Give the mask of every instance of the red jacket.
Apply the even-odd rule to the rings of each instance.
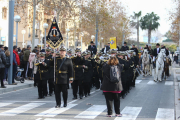
[[[16,58],[17,65],[20,66],[20,59],[18,53],[18,52],[13,50],[13,54],[15,54]],[[14,65],[15,65],[14,61],[13,64]]]

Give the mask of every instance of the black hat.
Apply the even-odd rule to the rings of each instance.
[[[124,44],[127,44],[127,42],[124,42]]]
[[[158,43],[155,45],[160,46],[160,44]]]
[[[110,53],[112,54],[117,53],[117,50],[115,49],[111,49]]]
[[[61,46],[60,49],[60,51],[66,51],[66,48],[63,46]]]
[[[51,51],[51,48],[46,48],[46,51],[49,52]]]
[[[76,52],[81,52],[81,49],[80,48],[76,48],[75,51]]]
[[[87,54],[85,50],[82,54],[82,56],[86,56]]]
[[[72,53],[72,49],[68,49],[67,52],[68,53],[72,54],[70,53]]]
[[[93,44],[93,41],[89,42],[92,44]]]
[[[3,45],[1,43],[0,48],[1,48],[5,45]]]

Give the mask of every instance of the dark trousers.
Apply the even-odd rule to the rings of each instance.
[[[52,94],[54,90],[54,78],[50,78],[48,81],[49,87],[49,94]]]
[[[100,88],[100,84],[99,77],[97,75],[95,78],[95,86],[98,90]]]
[[[5,68],[4,76],[4,80],[5,78],[7,81],[8,73],[9,68]]]
[[[88,82],[84,82],[83,85],[84,95],[90,94],[90,83]]]
[[[17,65],[13,65],[13,74],[12,79],[12,83],[15,83],[14,79],[15,79],[17,71]]]
[[[26,61],[25,60],[23,64],[24,70],[23,74],[24,72],[23,76],[25,79],[26,75],[27,68],[28,62]]]
[[[28,75],[26,76],[31,77],[33,76],[32,72],[33,74],[33,69],[29,68],[28,68]]]
[[[115,112],[116,114],[120,114],[120,100],[119,93],[104,92],[105,98],[106,99],[106,103],[108,111],[108,115],[112,115],[112,106],[114,100],[114,106]]]
[[[39,97],[43,97],[46,96],[47,88],[47,80],[39,80],[38,83],[38,93]]]
[[[0,76],[1,86],[4,86],[4,81],[3,83],[4,76],[5,68],[0,68]]]
[[[64,103],[67,104],[68,93],[67,86],[66,84],[56,84],[55,87],[55,95],[56,101],[56,105],[61,105],[61,93],[62,91],[63,99]]]
[[[80,84],[81,80],[74,80],[73,83],[73,93],[74,97],[77,97],[78,87],[79,89],[79,95],[82,95],[83,93],[83,87],[81,82]]]

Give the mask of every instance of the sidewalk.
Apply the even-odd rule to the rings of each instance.
[[[14,81],[18,84],[16,85],[6,85],[5,84],[6,88],[0,88],[0,94],[4,94],[5,93],[14,91],[26,88],[34,86],[34,81],[30,80],[26,80],[24,81],[26,82],[22,83],[19,81]]]
[[[180,82],[178,80],[180,77],[180,68],[179,64],[174,64],[176,63],[172,64],[172,68],[174,73],[174,84],[175,98],[175,120],[179,120],[180,114]]]

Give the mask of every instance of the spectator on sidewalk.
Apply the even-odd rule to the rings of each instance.
[[[1,88],[6,88],[3,81],[4,77],[5,66],[6,64],[6,59],[4,51],[4,47],[3,46],[5,45],[0,45],[0,78],[1,84]]]
[[[30,53],[31,47],[32,46],[28,45],[26,51],[25,49],[23,58],[24,64],[23,65],[24,69],[24,73],[23,77],[26,78],[27,78],[27,76],[29,61],[28,63]]]
[[[11,51],[7,50],[5,52],[6,59],[6,63],[4,75],[4,80],[3,80],[5,85],[8,84],[7,79],[8,71],[11,64],[10,63],[10,52]]]
[[[178,55],[176,54],[175,53],[174,60],[176,63],[177,65],[178,63]]]
[[[15,79],[17,71],[17,67],[20,66],[20,58],[19,58],[17,46],[13,46],[13,72],[12,81],[12,85],[17,85],[17,83],[15,83],[14,79]]]
[[[32,75],[33,77],[33,68],[34,64],[33,66],[33,61],[35,57],[36,53],[36,49],[35,48],[32,52],[31,54],[30,52],[29,58],[28,62],[29,60],[29,69],[28,76],[30,80],[33,80]]]

